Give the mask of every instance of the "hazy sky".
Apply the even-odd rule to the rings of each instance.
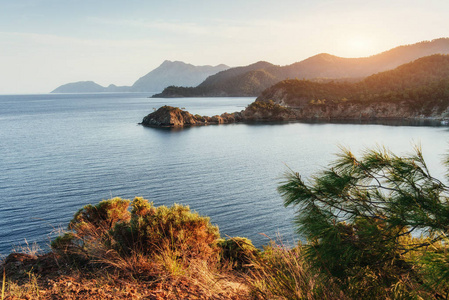
[[[255,0],[229,0],[225,1],[203,0],[157,0],[0,0],[0,94],[19,93],[46,93],[63,84],[76,81],[91,80],[105,86],[113,83],[117,85],[131,85],[139,78],[158,66],[165,60],[178,60],[197,65],[216,65],[222,63],[232,66],[246,65],[262,60],[281,65],[290,64],[324,52],[345,57],[369,56],[400,45],[449,36],[449,0],[279,0],[275,1]]]

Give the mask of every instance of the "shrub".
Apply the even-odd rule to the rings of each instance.
[[[76,237],[75,236],[72,232],[69,232],[65,233],[61,236],[56,237],[51,243],[51,247],[54,249],[57,249],[65,253],[72,250],[75,242]]]
[[[75,214],[68,227],[71,230],[75,231],[79,237],[90,237],[91,233],[97,236],[97,234],[102,234],[114,227],[117,222],[128,222],[130,219],[130,214],[128,211],[130,201],[119,198],[112,198],[114,199],[104,200],[96,205],[86,205]]]
[[[228,239],[222,239],[218,240],[217,245],[221,248],[220,255],[221,261],[230,263],[231,267],[235,269],[243,269],[247,268],[252,261],[260,254],[259,250],[253,245],[251,240],[243,237],[235,237]]]
[[[154,207],[153,203],[137,196],[131,203],[132,211],[128,212],[130,201],[117,198],[102,201],[96,205],[87,205],[77,212],[69,225],[70,232],[55,239],[52,243],[52,248],[60,252],[80,255],[92,262],[106,264],[115,267],[123,267],[129,270],[141,270],[142,267],[132,265],[133,260],[141,265],[144,260],[152,260],[162,258],[166,263],[169,257],[175,263],[182,262],[187,265],[190,259],[202,259],[216,261],[219,249],[216,245],[216,241],[219,237],[218,227],[211,224],[209,218],[190,211],[189,207],[175,204],[171,207]]]
[[[116,238],[121,235],[121,240],[126,240],[127,242],[121,246],[130,250],[136,242],[139,246],[141,251],[148,254],[154,253],[167,246],[181,254],[193,257],[209,258],[218,251],[214,248],[214,243],[219,237],[219,232],[218,227],[211,224],[209,218],[200,216],[198,213],[190,211],[189,207],[176,204],[170,207],[162,206],[156,208],[152,204],[141,198],[135,198],[132,204],[131,220],[125,228],[114,231]]]

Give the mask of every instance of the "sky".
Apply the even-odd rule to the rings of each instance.
[[[247,65],[263,60],[279,65],[288,65],[320,53],[327,53],[343,57],[361,57],[373,55],[402,45],[449,36],[449,0],[323,0],[229,0],[225,1],[209,0],[121,0],[0,0],[0,94],[16,94],[47,93],[65,83],[90,80],[104,86],[111,84],[130,86],[138,79],[157,67],[165,60],[182,61],[196,65],[212,65],[225,64],[232,67]]]

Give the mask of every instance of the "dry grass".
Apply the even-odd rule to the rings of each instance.
[[[274,243],[264,248],[262,253],[251,257],[251,263],[245,269],[233,268],[235,264],[231,261],[212,262],[201,257],[193,258],[189,255],[183,255],[168,245],[159,249],[157,254],[153,256],[136,251],[130,255],[122,256],[117,252],[104,248],[99,250],[95,259],[83,265],[79,264],[75,265],[65,256],[60,253],[48,253],[44,255],[34,255],[14,253],[7,257],[3,263],[5,273],[2,284],[2,299],[215,299],[339,299],[350,299],[348,291],[344,291],[328,276],[324,276],[311,267],[304,257],[303,246],[290,247]],[[395,298],[406,299],[410,291],[404,291],[402,285],[397,285],[394,292]],[[436,299],[429,294],[422,299]],[[375,299],[379,295],[371,295]]]
[[[3,300],[5,296],[5,290],[6,276],[5,269],[3,270],[2,285],[2,297],[1,299]]]
[[[262,251],[256,249],[248,239],[240,237],[220,239],[217,227],[210,224],[209,219],[192,212],[186,207],[176,205],[170,208],[164,207],[157,208],[142,198],[136,198],[132,203],[132,212],[127,212],[129,201],[115,198],[93,206],[86,206],[76,214],[70,225],[73,231],[67,232],[52,242],[52,252],[42,254],[37,246],[27,244],[5,258],[0,266],[4,270],[2,281],[2,299],[137,299],[275,299],[365,299],[369,298],[414,299],[429,299],[444,298],[448,291],[447,284],[440,284],[437,290],[423,290],[416,279],[421,273],[417,271],[409,272],[392,286],[383,283],[379,276],[395,272],[391,267],[388,272],[377,273],[369,268],[361,269],[355,276],[344,279],[332,277],[329,272],[323,272],[312,266],[305,257],[306,246],[299,245],[292,247],[285,246],[282,242],[273,242]],[[446,259],[446,243],[431,253],[427,260]],[[409,253],[409,260],[424,260]],[[421,270],[426,273],[435,273],[436,268]]]
[[[229,269],[212,267],[204,261],[200,260],[197,260],[190,263],[187,273],[192,284],[199,287],[204,291],[206,291],[210,298],[223,299],[250,299],[249,293],[250,289],[244,275],[238,272],[235,272]]]
[[[173,268],[167,266],[167,261],[163,259],[150,264],[148,257],[140,256],[131,256],[115,265],[115,267],[97,264],[95,268],[86,265],[84,269],[77,269],[65,264],[65,259],[58,256],[57,260],[48,255],[21,261],[10,258],[4,266],[6,270],[2,299],[250,299],[249,290],[244,280],[230,270],[221,269],[203,260],[191,260],[188,265],[179,264],[180,269],[173,272]],[[132,276],[138,265],[147,266],[141,268],[149,272],[146,276]],[[170,252],[165,255],[171,257]],[[145,272],[141,271],[140,275]]]
[[[253,296],[264,299],[347,299],[337,286],[327,279],[320,277],[316,270],[312,270],[310,266],[305,259],[301,245],[292,248],[286,247],[282,243],[278,244],[273,243],[266,247],[261,257],[254,259],[253,264],[254,268],[249,277]]]

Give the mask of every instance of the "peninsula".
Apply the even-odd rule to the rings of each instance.
[[[145,126],[166,127],[172,127],[246,122],[289,121],[335,121],[339,120],[372,122],[386,120],[435,120],[446,121],[449,117],[449,55],[435,54],[400,66],[393,70],[387,71],[370,76],[361,81],[353,83],[345,82],[330,82],[322,83],[305,80],[284,80],[263,91],[257,99],[244,110],[212,117],[193,115],[178,108],[165,106],[145,117],[141,124]]]

